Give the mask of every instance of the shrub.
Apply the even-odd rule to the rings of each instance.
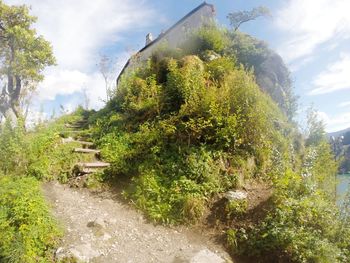
[[[348,224],[339,220],[339,212],[332,202],[333,187],[332,182],[336,166],[327,143],[313,133],[306,144],[294,123],[290,122],[294,111],[295,101],[288,72],[280,58],[263,43],[240,33],[229,33],[224,30],[209,27],[202,29],[190,37],[178,51],[174,52],[163,50],[155,53],[150,61],[121,79],[114,99],[90,120],[95,120],[93,131],[94,137],[101,147],[103,156],[111,162],[110,179],[116,180],[120,174],[131,178],[130,188],[123,194],[153,221],[167,224],[192,223],[200,220],[208,204],[218,194],[244,184],[247,180],[264,181],[273,186],[274,191],[271,205],[262,218],[250,220],[246,202],[232,202],[227,204],[226,212],[233,221],[246,220],[250,222],[238,222],[241,228],[228,230],[228,244],[235,253],[259,257],[260,261],[271,259],[289,262],[345,262],[349,260]],[[262,91],[256,82],[271,84]]]
[[[288,261],[297,262],[348,262],[349,253],[348,246],[344,244],[350,241],[347,235],[350,226],[348,223],[344,224],[339,216],[337,207],[325,197],[325,192],[323,192],[323,186],[319,188],[292,172],[288,172],[285,176],[277,180],[276,189],[273,198],[274,201],[273,208],[263,220],[258,224],[249,228],[236,230],[231,230],[227,232],[227,238],[228,246],[237,254],[245,255],[268,259],[272,257],[276,259],[281,258]]]
[[[57,178],[64,182],[70,177],[74,164],[80,161],[87,161],[92,158],[86,155],[73,153],[71,148],[80,146],[80,143],[64,144],[61,143],[60,135],[64,129],[64,124],[69,121],[73,121],[81,118],[82,113],[79,109],[74,114],[62,117],[57,120],[40,124],[33,129],[27,132],[21,123],[15,127],[11,127],[10,123],[6,122],[1,126],[0,135],[0,171],[6,175],[24,175],[33,176],[41,180],[51,180]]]
[[[245,200],[235,200],[229,201],[226,203],[225,210],[228,220],[229,218],[238,217],[246,213],[248,205],[248,204],[247,200],[243,199]]]
[[[277,206],[262,223],[246,232],[240,232],[236,234],[237,240],[236,252],[253,256],[261,256],[274,255],[274,257],[284,257],[289,258],[294,262],[344,262],[345,251],[341,249],[335,241],[339,233],[337,230],[338,224],[333,220],[337,217],[334,213],[335,209],[326,202],[322,201],[319,196],[315,195],[301,200],[289,198]]]
[[[8,176],[4,177],[0,177],[0,262],[47,262],[52,260],[52,250],[57,244],[60,233],[56,227],[56,223],[51,217],[47,206],[41,194],[40,185],[36,179],[32,178],[11,177]]]
[[[226,34],[226,30],[222,28],[218,28],[215,24],[209,25],[191,33],[187,40],[182,44],[181,48],[185,54],[194,54],[199,55],[205,51],[211,50],[217,53],[222,53],[228,45],[230,43]]]
[[[188,55],[181,58],[155,56],[152,61],[121,80],[113,104],[116,112],[112,110],[96,121],[93,129],[94,137],[102,151],[102,156],[113,164],[108,174],[112,179],[124,174],[133,179],[131,188],[126,194],[138,207],[146,212],[151,220],[166,223],[187,223],[199,220],[207,201],[216,194],[236,186],[242,176],[246,179],[258,177],[269,178],[273,166],[273,150],[276,149],[283,154],[282,162],[289,157],[288,134],[289,124],[274,102],[257,87],[252,73],[235,64],[231,58],[225,56],[206,61],[195,55]],[[163,55],[172,54],[162,51]],[[274,130],[275,123],[280,125]]]
[[[203,198],[198,196],[194,196],[188,195],[183,198],[181,213],[181,214],[186,221],[191,223],[196,222],[202,217],[205,210],[205,202]]]

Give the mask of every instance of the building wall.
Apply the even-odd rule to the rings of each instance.
[[[187,35],[191,32],[196,30],[205,25],[210,23],[214,19],[215,15],[215,11],[213,10],[213,6],[209,5],[205,5],[199,9],[195,12],[186,18],[161,37],[161,39],[155,42],[140,52],[137,53],[131,57],[127,66],[122,74],[124,74],[131,69],[132,69],[144,61],[145,61],[161,46],[165,44],[172,48],[176,48],[185,40]]]

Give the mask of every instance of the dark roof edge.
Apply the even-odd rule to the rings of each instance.
[[[138,53],[143,51],[154,44],[158,42],[178,25],[190,16],[196,12],[200,9],[205,6],[209,6],[214,9],[214,5],[210,4],[209,4],[204,1],[204,2],[197,7],[191,11],[177,22],[167,30],[163,33],[161,34],[154,40],[147,45],[145,46],[136,53]],[[130,61],[131,58],[130,57],[119,74],[117,80],[117,84],[121,76],[124,72],[127,66],[129,65]]]

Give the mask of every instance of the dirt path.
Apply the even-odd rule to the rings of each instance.
[[[138,212],[114,198],[111,193],[106,193],[102,196],[90,193],[87,189],[74,189],[56,182],[43,184],[43,190],[47,199],[52,205],[53,214],[62,224],[65,234],[61,246],[56,253],[58,259],[68,255],[72,255],[84,262],[120,262],[124,263],[129,262],[141,263],[158,262],[182,263],[186,262],[201,263],[209,263],[230,262],[229,257],[220,246],[215,245],[205,237],[194,235],[185,228],[168,228],[147,223]]]

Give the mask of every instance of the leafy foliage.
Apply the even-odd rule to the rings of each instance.
[[[56,222],[51,217],[47,206],[41,194],[39,182],[33,178],[1,176],[0,179],[0,262],[46,262],[53,261],[52,256],[52,250],[57,244],[60,233],[56,226]]]
[[[349,147],[344,147],[344,156],[342,160],[341,161],[340,167],[340,171],[344,173],[348,173],[350,170],[350,147],[348,146]]]
[[[90,118],[93,128],[94,137],[102,151],[102,156],[113,164],[109,172],[109,180],[118,180],[123,177],[131,178],[131,185],[123,194],[147,215],[153,221],[167,224],[194,223],[201,219],[213,197],[230,189],[238,188],[249,180],[262,180],[272,185],[274,190],[270,210],[253,225],[242,222],[248,213],[249,205],[246,201],[227,203],[225,209],[228,225],[228,245],[234,253],[272,262],[346,262],[349,258],[348,224],[342,221],[338,209],[333,205],[336,165],[328,143],[318,135],[317,120],[309,121],[309,131],[305,141],[297,128],[290,122],[296,106],[288,71],[281,59],[262,42],[240,33],[210,27],[193,34],[178,50],[159,49],[146,64],[131,73],[122,76],[115,96],[105,108]],[[272,81],[262,91],[255,82],[263,83],[263,79]],[[238,220],[240,228],[230,228],[230,222]]]
[[[338,210],[334,203],[330,202],[324,195],[323,191],[316,188],[312,182],[303,180],[297,175],[289,171],[284,178],[279,180],[274,197],[274,208],[262,222],[256,226],[247,229],[231,230],[228,233],[228,243],[235,253],[248,255],[261,258],[266,258],[266,261],[273,259],[273,262],[285,261],[300,262],[347,262],[349,258],[349,236],[346,234],[350,231],[349,225],[345,226],[339,218]]]
[[[0,98],[0,113],[7,118],[9,118],[9,112],[13,111],[16,119],[21,116],[20,107],[20,101],[26,92],[35,89],[37,82],[43,80],[43,71],[46,66],[54,65],[55,61],[50,43],[41,36],[38,36],[32,25],[37,19],[29,14],[29,9],[26,5],[18,6],[10,6],[0,1],[0,80],[6,79],[6,82],[1,81],[0,83],[2,90]]]
[[[105,174],[99,174],[87,181],[87,186],[93,186],[106,179],[116,181],[126,177],[130,183],[123,195],[144,211],[150,220],[166,224],[191,224],[200,221],[214,198],[229,190],[238,188],[250,181],[263,181],[274,189],[269,210],[255,222],[244,223],[245,216],[250,213],[249,200],[227,203],[225,207],[228,246],[233,253],[248,256],[266,262],[349,262],[350,227],[349,222],[334,205],[334,186],[337,166],[325,137],[323,129],[315,115],[310,114],[308,131],[304,139],[291,120],[295,99],[287,70],[281,60],[261,42],[240,33],[211,27],[202,29],[188,38],[180,49],[174,50],[163,47],[144,65],[132,72],[122,76],[112,98],[103,109],[89,116],[89,121],[93,138],[101,150],[102,157],[112,165]],[[6,174],[27,174],[42,179],[60,178],[65,181],[74,162],[82,157],[73,157],[68,148],[58,142],[58,135],[62,130],[64,121],[77,119],[82,112],[75,114],[37,128],[34,132],[25,133],[21,127],[12,128],[10,124],[3,125],[0,137],[0,169]],[[271,80],[270,89],[261,89],[257,84],[261,75]]]
[[[340,159],[339,172],[340,173],[349,173],[350,171],[350,131],[346,131],[344,134],[336,137],[332,136],[330,139],[332,145],[333,151],[338,159]]]
[[[279,55],[268,47],[267,43],[239,31],[230,31],[224,28],[219,28],[214,25],[210,25],[195,32],[187,39],[181,47],[181,53],[184,55],[196,55],[205,61],[211,60],[222,56],[225,61],[222,65],[226,64],[229,61],[234,64],[242,64],[246,70],[253,70],[254,75],[257,83],[278,105],[291,121],[295,115],[297,107],[297,97],[294,93],[293,88],[293,84],[290,78],[290,72]],[[179,59],[179,54],[175,57]]]
[[[323,127],[315,116],[311,113],[308,124],[308,135],[305,142],[306,146],[302,166],[294,172],[290,170],[286,171],[283,176],[274,180],[275,189],[273,201],[273,208],[263,220],[255,226],[246,229],[232,230],[228,231],[227,241],[231,248],[237,253],[266,259],[267,262],[272,258],[277,262],[281,261],[304,262],[349,262],[349,246],[350,242],[348,234],[350,230],[350,225],[346,217],[342,217],[334,203],[337,167],[330,146],[325,140]],[[302,173],[300,177],[296,172]]]
[[[57,179],[64,183],[72,174],[72,168],[75,163],[89,157],[72,153],[72,145],[62,144],[59,135],[64,128],[64,123],[80,119],[83,112],[80,108],[75,114],[63,117],[50,123],[42,123],[29,132],[24,131],[24,124],[13,127],[9,121],[5,122],[1,127],[0,134],[0,174],[6,174],[0,177],[0,262],[53,262],[53,249],[58,244],[57,240],[60,234],[57,228],[56,223],[51,217],[41,193],[39,180],[48,180]],[[95,186],[99,178],[96,176],[87,182],[89,187]]]
[[[192,33],[184,42],[181,46],[181,50],[186,54],[196,54],[198,55],[206,51],[210,51],[218,53],[222,53],[229,44],[229,40],[226,34],[226,30],[219,28],[214,25],[209,25],[209,26],[201,28],[197,31]]]
[[[207,202],[217,193],[236,186],[241,176],[248,178],[268,178],[277,176],[273,160],[275,151],[282,153],[283,157],[290,160],[288,140],[292,130],[285,117],[268,95],[264,94],[256,84],[253,73],[236,64],[234,57],[224,51],[227,46],[227,37],[223,31],[210,27],[194,34],[188,42],[184,43],[183,50],[175,52],[162,49],[152,57],[148,64],[127,76],[122,76],[114,99],[99,113],[90,119],[95,123],[93,130],[94,136],[102,150],[102,157],[111,162],[110,177],[125,176],[132,178],[132,185],[124,195],[133,200],[136,206],[146,211],[151,220],[166,223],[187,223],[199,220],[204,212]],[[253,163],[248,170],[246,162]]]
[[[235,216],[239,216],[245,213],[246,213],[248,204],[246,199],[242,200],[234,200],[227,202],[225,209],[226,214],[228,218],[228,219]]]
[[[13,127],[9,121],[2,125],[0,132],[0,171],[6,175],[24,175],[33,176],[41,180],[50,180],[56,178],[64,182],[71,176],[71,172],[74,164],[80,161],[88,160],[91,157],[80,154],[72,153],[72,147],[77,146],[78,148],[79,144],[62,144],[60,135],[64,129],[64,123],[79,118],[81,113],[77,111],[76,115],[65,116],[54,122],[44,123],[38,126],[33,130],[27,133],[24,129],[24,125],[20,125]]]
[[[244,65],[248,69],[253,68],[257,83],[261,88],[269,94],[291,121],[295,114],[297,106],[297,98],[293,91],[292,82],[290,78],[290,72],[279,55],[267,47],[269,46],[264,42],[253,37],[238,31],[229,33],[230,45],[228,48],[228,52],[236,57],[238,62]]]

